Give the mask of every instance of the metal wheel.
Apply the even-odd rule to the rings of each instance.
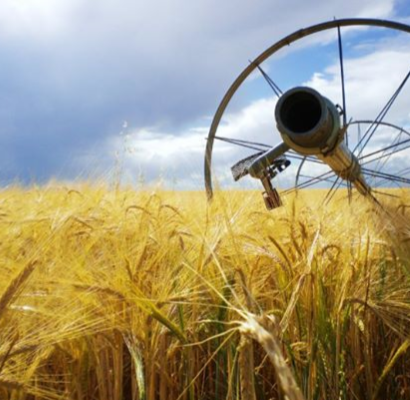
[[[410,168],[410,162],[403,158],[410,146],[410,128],[410,112],[400,114],[399,110],[391,111],[406,91],[406,85],[410,75],[410,61],[404,66],[405,70],[391,76],[374,76],[374,84],[369,83],[368,108],[373,114],[362,115],[354,99],[363,93],[355,93],[354,82],[349,81],[349,66],[360,60],[372,61],[370,56],[387,48],[386,43],[400,43],[401,52],[407,48],[410,53],[410,42],[407,35],[410,31],[410,26],[390,21],[370,19],[345,19],[326,22],[297,31],[282,39],[263,52],[244,69],[225,94],[214,116],[207,140],[205,159],[205,186],[208,198],[212,200],[215,183],[226,179],[232,188],[238,182],[257,182],[264,191],[263,196],[268,210],[281,205],[283,196],[298,189],[320,186],[329,188],[325,199],[330,200],[338,187],[347,186],[349,200],[353,194],[352,188],[362,195],[377,201],[377,196],[393,194],[379,187],[402,187],[410,185],[410,179],[405,177]],[[244,136],[229,128],[224,136],[224,118],[229,120],[227,109],[250,79],[257,71],[273,93],[266,111],[272,123],[272,137],[259,137],[251,131]],[[337,92],[306,83],[306,74],[300,74],[304,67],[300,62],[290,66],[301,76],[302,83],[288,78],[286,83],[289,87],[282,91],[281,73],[275,74],[275,63],[272,69],[269,61],[274,57],[281,62],[288,56],[292,59],[292,50],[306,52],[318,47],[314,39],[319,35],[328,48],[333,47],[333,69],[337,65],[338,87]],[[215,151],[217,143],[224,146],[221,153],[228,153],[228,147],[242,151],[235,151],[236,161],[229,166],[222,164],[218,167],[215,161]],[[278,177],[287,176],[280,193],[276,190]],[[387,84],[375,95],[371,89],[379,87],[380,81]],[[330,60],[323,60],[323,67]],[[311,55],[306,64],[313,60]]]

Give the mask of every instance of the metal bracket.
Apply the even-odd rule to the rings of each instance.
[[[269,176],[267,176],[261,179],[261,181],[265,190],[263,193],[263,198],[267,209],[270,210],[280,207],[283,203],[282,202],[279,194],[275,188],[273,188]]]

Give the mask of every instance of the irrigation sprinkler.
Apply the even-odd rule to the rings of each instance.
[[[410,179],[387,168],[387,172],[382,170],[388,160],[410,147],[410,133],[400,126],[389,121],[385,121],[385,117],[405,86],[410,76],[410,71],[404,76],[396,90],[388,96],[388,101],[374,119],[348,119],[348,112],[353,114],[346,104],[346,87],[341,28],[346,27],[384,28],[397,34],[410,33],[410,26],[390,21],[371,19],[345,19],[331,21],[300,30],[280,40],[257,57],[236,79],[223,98],[214,116],[208,137],[205,158],[205,186],[209,200],[213,197],[213,171],[212,166],[214,142],[219,141],[256,151],[231,165],[232,182],[252,178],[260,181],[263,188],[263,197],[266,207],[270,210],[282,205],[282,196],[292,191],[325,182],[334,177],[327,197],[331,197],[339,186],[344,182],[347,186],[350,199],[352,195],[352,186],[362,195],[374,199],[377,193],[375,180],[401,186],[410,185]],[[307,36],[332,29],[336,31],[337,50],[339,59],[342,107],[311,87],[304,85],[293,87],[283,92],[276,83],[262,68],[261,64],[278,51]],[[217,136],[217,131],[229,102],[240,87],[254,70],[259,70],[277,97],[276,107],[272,111],[281,142],[274,144],[269,144],[232,137]],[[299,162],[299,166],[293,186],[280,194],[273,184],[276,177],[287,169],[293,161]],[[390,142],[368,152],[366,148],[379,129],[391,129],[394,133]],[[316,163],[328,167],[328,172],[316,175],[300,183],[302,166],[306,163]],[[352,140],[352,133],[353,129],[357,129],[357,141]],[[365,126],[365,132],[360,131]]]

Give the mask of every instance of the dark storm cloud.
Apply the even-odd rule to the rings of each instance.
[[[255,56],[285,34],[304,26],[331,18],[357,15],[386,16],[391,12],[391,3],[386,1],[336,2],[317,0],[310,2],[308,8],[302,0],[273,2],[264,0],[259,2],[202,0],[192,1],[177,1],[155,0],[150,2],[102,0],[95,2],[77,0],[56,2],[45,0],[41,10],[20,3],[17,12],[11,1],[5,0],[6,5],[0,13],[0,36],[0,158],[1,178],[3,183],[18,177],[23,180],[46,180],[53,176],[68,178],[81,171],[76,168],[76,162],[84,152],[95,150],[109,138],[118,134],[125,119],[133,129],[161,124],[174,132],[201,117],[213,113],[221,97],[234,78],[246,65],[248,59]]]

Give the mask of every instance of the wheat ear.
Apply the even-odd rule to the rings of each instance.
[[[36,264],[35,260],[26,265],[22,270],[10,283],[5,291],[0,297],[0,318],[11,302],[17,295],[21,287],[24,283],[29,277],[34,270]]]
[[[285,360],[279,343],[278,336],[275,332],[277,331],[276,322],[273,317],[265,315],[266,316],[259,317],[253,314],[248,314],[245,321],[241,323],[240,331],[248,335],[258,342],[263,347],[266,352],[276,371],[281,388],[289,400],[304,400],[301,390],[300,390],[292,373]]]

